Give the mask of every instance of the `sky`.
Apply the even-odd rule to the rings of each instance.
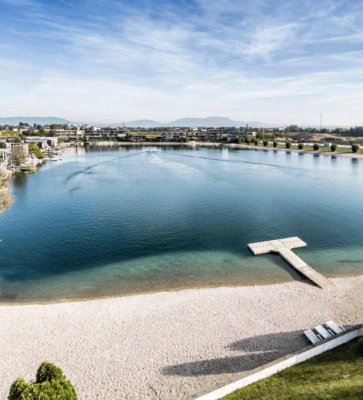
[[[21,116],[58,116],[74,121],[122,122],[138,119],[151,119],[165,122],[185,117],[225,116],[237,120],[282,124],[318,125],[321,114],[325,125],[363,125],[363,0],[136,0],[0,0],[0,117]]]

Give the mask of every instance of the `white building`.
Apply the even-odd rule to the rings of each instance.
[[[10,149],[8,148],[4,149],[0,149],[0,168],[5,168],[5,169],[9,167],[10,165]]]
[[[83,138],[84,133],[85,132],[78,127],[77,128],[63,129],[55,129],[51,131],[54,137],[57,137],[62,140],[78,140]]]
[[[58,138],[56,137],[50,137],[34,136],[30,137],[30,136],[26,138],[26,143],[33,143],[37,144],[39,148],[43,150],[47,150],[49,147],[53,147],[58,145]]]

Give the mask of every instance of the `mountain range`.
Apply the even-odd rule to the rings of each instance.
[[[105,126],[111,127],[124,126],[132,128],[146,128],[169,127],[188,127],[192,128],[201,127],[206,127],[210,128],[217,127],[240,127],[248,125],[254,127],[275,127],[281,125],[263,123],[255,121],[236,121],[226,117],[187,118],[183,118],[176,120],[164,123],[152,120],[145,119],[126,122],[114,123],[106,123],[71,121],[63,118],[53,117],[30,117],[20,116],[16,117],[0,118],[0,125],[17,125],[21,122],[31,124],[29,125],[37,124],[42,125],[75,123],[80,124],[87,123],[88,125]]]
[[[7,117],[1,118],[0,116],[0,125],[17,125],[22,122],[23,123],[27,123],[30,125],[37,124],[41,125],[60,124],[66,124],[71,122],[67,120],[62,118],[54,117],[33,117],[17,116],[15,117]]]
[[[163,127],[189,127],[193,128],[200,127],[206,127],[210,128],[217,127],[241,127],[246,125],[256,127],[267,127],[278,126],[273,124],[268,124],[255,121],[236,121],[226,117],[207,117],[205,118],[183,118],[176,120],[164,123],[152,120],[139,120],[127,122],[126,121],[125,126],[135,128],[140,127],[144,128]]]

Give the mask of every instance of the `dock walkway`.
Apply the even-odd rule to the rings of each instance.
[[[248,247],[254,255],[257,255],[271,253],[277,253],[288,263],[295,269],[318,286],[322,288],[333,286],[332,282],[315,270],[309,266],[290,249],[304,247],[308,245],[304,241],[297,237],[291,237],[282,239],[260,242],[248,244]]]

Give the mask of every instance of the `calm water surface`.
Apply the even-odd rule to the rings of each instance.
[[[15,201],[12,208],[0,216],[0,301],[31,301],[102,296],[188,287],[251,284],[286,281],[299,277],[276,256],[253,257],[246,248],[246,243],[296,235],[308,242],[308,248],[296,251],[304,260],[327,276],[349,275],[363,273],[363,161],[279,152],[208,149],[139,148],[112,150],[69,150],[60,162],[48,162],[37,174],[17,176],[11,183]]]

